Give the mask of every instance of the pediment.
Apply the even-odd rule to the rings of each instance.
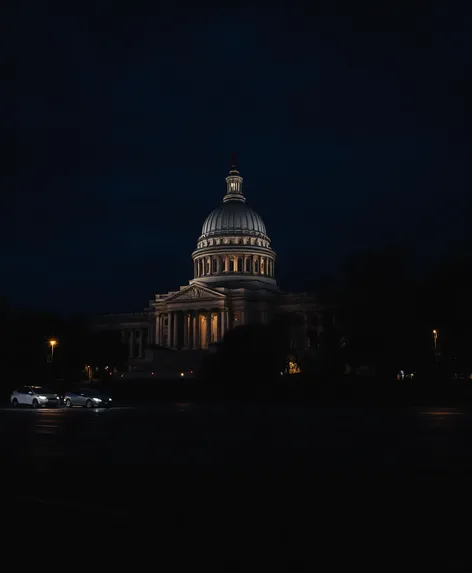
[[[165,302],[174,302],[186,300],[192,301],[205,300],[220,300],[225,298],[225,295],[209,288],[195,285],[190,285],[184,289],[168,298]]]

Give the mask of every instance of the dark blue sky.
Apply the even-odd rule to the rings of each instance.
[[[190,3],[168,2],[160,10],[135,2],[26,2],[14,0],[3,17],[2,34],[7,65],[2,80],[3,155],[0,264],[2,270],[0,290],[16,304],[65,311],[122,311],[142,309],[154,293],[175,289],[192,279],[191,254],[206,216],[222,199],[232,151],[237,151],[248,203],[262,215],[279,257],[277,273],[283,288],[301,288],[316,278],[339,268],[346,256],[353,251],[394,243],[411,245],[423,261],[464,240],[464,224],[470,201],[465,195],[465,103],[471,96],[468,73],[471,49],[467,18],[443,2],[340,3],[328,0],[307,11],[307,3],[285,3],[282,8],[258,9],[251,3],[233,3],[227,8],[207,9]]]

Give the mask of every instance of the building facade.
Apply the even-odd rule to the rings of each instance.
[[[156,294],[142,313],[110,315],[100,317],[95,326],[101,329],[121,329],[124,341],[129,345],[129,359],[145,359],[147,349],[154,347],[164,347],[176,350],[204,350],[221,341],[227,331],[241,325],[256,323],[266,324],[278,313],[287,313],[298,316],[298,326],[294,335],[294,345],[303,348],[309,347],[309,328],[321,328],[320,309],[313,296],[281,292],[276,281],[276,256],[262,218],[247,205],[243,192],[243,179],[234,164],[226,178],[226,192],[221,205],[212,211],[205,220],[192,257],[193,261],[193,277],[188,284],[165,294]]]

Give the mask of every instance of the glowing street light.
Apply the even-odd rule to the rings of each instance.
[[[433,342],[434,348],[436,351],[437,345],[437,343],[438,331],[435,329],[432,330],[433,338]]]
[[[49,340],[49,342],[51,349],[51,361],[53,360],[54,354],[54,349],[57,344],[58,344],[57,340],[53,339]]]

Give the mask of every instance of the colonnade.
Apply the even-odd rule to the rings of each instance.
[[[199,309],[187,311],[176,310],[163,313],[159,313],[156,317],[156,344],[176,349],[182,348],[191,349],[197,349],[208,348],[209,344],[221,340],[225,333],[230,328],[228,309]]]
[[[200,257],[194,259],[194,278],[212,275],[219,275],[227,273],[238,273],[269,276],[273,278],[275,275],[275,262],[273,258],[269,256],[241,254],[229,255],[208,255]]]
[[[144,349],[148,342],[149,333],[150,333],[148,328],[139,327],[137,328],[126,328],[121,331],[122,339],[123,343],[128,346],[128,354],[129,358],[144,357]]]

